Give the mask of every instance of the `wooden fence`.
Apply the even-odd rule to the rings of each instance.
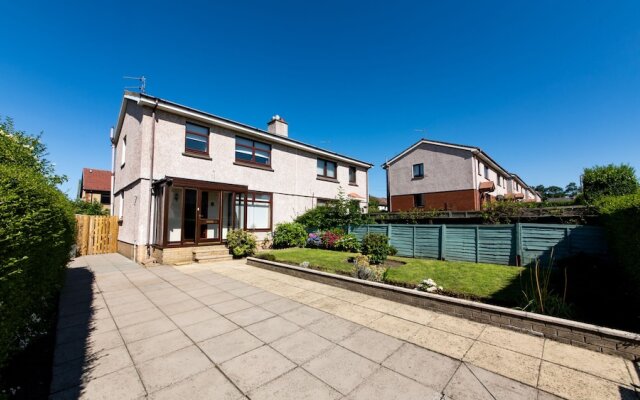
[[[118,216],[102,216],[76,215],[77,229],[77,236],[76,243],[77,247],[76,254],[81,256],[99,254],[112,253],[117,251],[118,223]]]
[[[580,253],[602,256],[606,255],[607,251],[603,229],[595,226],[555,224],[518,223],[510,225],[435,225],[380,224],[359,226],[350,229],[360,240],[367,233],[381,233],[390,237],[390,244],[396,248],[399,256],[440,259],[509,265],[527,265],[533,263],[537,258],[546,263],[552,250],[556,260]]]

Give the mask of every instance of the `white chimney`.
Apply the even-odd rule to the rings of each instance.
[[[281,136],[288,137],[288,124],[283,118],[278,115],[274,115],[268,124],[268,132],[277,135]]]

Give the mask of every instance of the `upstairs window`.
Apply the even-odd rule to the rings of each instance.
[[[354,184],[358,183],[357,182],[356,175],[357,172],[356,167],[351,166],[350,168],[349,166],[349,183]]]
[[[482,165],[480,161],[481,160],[478,160],[477,165],[477,171],[478,175],[482,175]]]
[[[253,163],[267,166],[271,165],[271,145],[264,143],[239,137],[236,137],[235,157],[236,161],[242,162]]]
[[[208,155],[209,149],[209,128],[201,126],[187,122],[186,124],[185,137],[185,152],[201,154]]]
[[[101,193],[101,198],[100,203],[102,204],[109,205],[111,202],[111,198],[110,193]]]
[[[424,167],[423,163],[419,163],[421,164],[414,164],[413,167],[413,178],[420,178],[424,177]]]
[[[489,167],[485,165],[484,168],[484,178],[488,180],[489,178]]]
[[[125,165],[126,157],[126,150],[127,140],[126,136],[124,137],[123,138],[121,154],[121,167]]]
[[[501,187],[502,185],[502,178],[499,174],[497,177],[497,185]]]
[[[424,207],[424,198],[423,194],[414,194],[414,207],[416,208],[420,208]]]
[[[317,159],[317,175],[321,177],[336,179],[336,174],[337,166],[335,162],[325,160],[321,159]]]

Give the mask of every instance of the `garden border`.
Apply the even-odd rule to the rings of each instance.
[[[570,320],[538,314],[456,298],[423,292],[377,282],[367,281],[349,277],[252,257],[247,257],[247,264],[253,266],[366,294],[413,306],[435,311],[533,335],[607,354],[618,356],[635,361],[640,361],[640,334],[618,330]]]

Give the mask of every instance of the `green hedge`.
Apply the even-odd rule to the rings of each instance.
[[[633,280],[637,286],[640,287],[640,192],[623,196],[613,196],[601,198],[596,205],[607,231],[610,249],[618,262],[624,270],[626,276]]]
[[[44,333],[51,325],[51,319],[57,306],[56,299],[64,279],[64,272],[75,236],[75,221],[71,205],[68,199],[41,174],[30,169],[0,163],[0,367],[6,364],[9,356],[17,350],[25,347],[31,339]]]

